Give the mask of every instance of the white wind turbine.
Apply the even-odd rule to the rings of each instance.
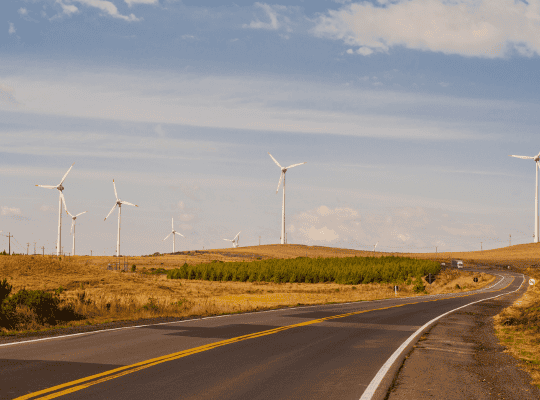
[[[61,252],[61,233],[62,213],[61,208],[62,210],[62,203],[64,203],[64,209],[65,207],[65,201],[63,193],[64,188],[62,185],[65,179],[72,168],[74,164],[74,162],[64,176],[59,184],[55,186],[49,185],[36,185],[36,186],[45,188],[50,189],[55,189],[59,190],[59,212],[58,227],[57,250],[57,256],[60,256]]]
[[[71,229],[71,233],[73,237],[72,254],[73,255],[75,255],[75,234],[76,218],[81,215],[87,212],[87,211],[82,212],[74,216],[65,208],[66,213],[71,216],[72,220]],[[65,200],[64,202],[64,207],[66,207]]]
[[[117,207],[118,207],[119,212],[118,213],[118,224],[117,243],[117,257],[119,257],[120,253],[120,237],[121,215],[121,207],[124,203],[125,204],[137,207],[139,206],[125,201],[122,201],[118,198],[116,189],[115,184],[113,178],[113,185],[116,199],[116,203],[115,204],[109,213],[105,218],[104,220],[106,220],[114,210],[116,206]]]
[[[526,156],[508,155],[516,158],[527,159],[531,159],[535,161],[536,179],[535,202],[535,221],[534,238],[534,242],[538,244],[539,238],[539,231],[538,208],[538,171],[540,168],[540,152],[538,155],[530,157],[531,156]]]
[[[232,239],[225,239],[223,240],[232,242],[232,244],[234,248],[238,247],[239,243],[239,236],[241,232],[241,230],[235,237],[235,238],[231,240]]]
[[[276,194],[278,193],[281,182],[283,179],[283,193],[282,214],[282,227],[281,240],[281,244],[285,244],[285,174],[289,168],[305,164],[306,162],[291,165],[287,167],[281,167],[281,166],[273,156],[268,152],[268,153],[273,160],[279,167],[281,170],[281,174],[279,182],[277,187]]]
[[[183,235],[178,232],[174,230],[174,222],[172,217],[172,229],[171,234],[170,232],[164,240],[163,238],[164,242],[172,233],[173,237],[173,253],[175,253],[175,235],[177,234],[183,237],[185,236]]]

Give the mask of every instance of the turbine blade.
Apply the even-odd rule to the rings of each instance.
[[[168,234],[164,240],[163,238],[164,241],[169,238],[169,237],[172,233],[172,232]]]
[[[175,231],[174,233],[179,235],[183,237],[186,237],[180,233]]]
[[[224,239],[222,240],[229,241],[233,241],[229,239]]]
[[[68,174],[71,170],[74,164],[74,162],[65,174],[62,179],[59,185],[58,186],[62,185],[62,184],[67,176]]]
[[[116,208],[117,204],[115,202],[115,204],[111,210],[105,218],[104,220],[106,220],[114,210]]]
[[[276,190],[276,194],[278,193],[280,185],[284,175],[284,172],[282,172],[280,178],[280,179],[278,183],[277,189]]]
[[[233,240],[236,240],[241,232],[241,230],[235,237]]]
[[[34,185],[36,186],[49,189],[56,189],[57,187],[58,186],[46,185]]]
[[[118,200],[117,191],[115,185],[114,178],[113,180],[113,186],[115,194],[116,200]]]
[[[512,155],[508,155],[511,157],[519,158],[524,159],[534,159],[534,157],[524,156]]]
[[[172,217],[172,229],[174,232],[174,221]]]
[[[85,213],[87,213],[87,211],[83,211],[85,212],[82,212],[76,215],[75,217],[77,217]]]
[[[121,201],[121,204],[125,204],[137,207],[139,206],[125,201]]]
[[[268,153],[273,160],[279,167],[281,169],[282,167],[281,166],[273,156],[268,152]]]
[[[290,166],[286,167],[286,169],[289,169],[293,167],[305,164],[307,163],[305,162],[302,163],[294,164]]]

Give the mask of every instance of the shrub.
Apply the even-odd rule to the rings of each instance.
[[[425,287],[422,280],[421,276],[417,276],[413,290],[416,294],[417,293],[425,292]]]
[[[137,268],[135,264],[134,263],[131,267],[131,272],[136,272],[136,268]]]

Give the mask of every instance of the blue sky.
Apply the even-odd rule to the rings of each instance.
[[[286,3],[149,0],[14,0],[0,4],[0,174],[4,183],[0,196],[0,229],[15,236],[14,251],[43,246],[48,254],[55,251],[58,210],[58,192],[34,187],[38,184],[56,185],[72,163],[76,164],[64,182],[67,206],[73,214],[89,210],[77,220],[77,254],[114,254],[116,246],[116,217],[102,221],[114,204],[113,177],[121,199],[140,205],[137,209],[124,205],[122,216],[122,253],[134,255],[172,251],[172,243],[163,241],[174,217],[175,229],[187,237],[176,241],[176,250],[229,247],[224,240],[241,231],[240,245],[280,242],[281,193],[275,194],[280,172],[266,152],[270,152],[283,165],[308,162],[287,172],[287,229],[289,242],[368,249],[376,243],[384,251],[454,251],[505,246],[532,241],[534,222],[534,162],[510,158],[508,154],[535,155],[539,152],[537,127],[540,121],[540,1],[486,0],[291,1]],[[66,252],[71,251],[70,221],[64,213],[62,242]],[[7,247],[7,238],[0,238],[0,248]]]

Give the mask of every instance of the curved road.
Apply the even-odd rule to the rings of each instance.
[[[370,399],[378,387],[377,397],[384,392],[402,358],[397,357],[388,373],[381,369],[404,342],[419,338],[419,329],[437,317],[471,303],[525,289],[523,275],[503,272],[491,288],[459,295],[441,295],[344,304],[291,308],[271,311],[215,317],[104,331],[0,345],[0,399],[43,399],[59,398],[66,399],[290,399]],[[379,377],[384,381],[378,386]]]

